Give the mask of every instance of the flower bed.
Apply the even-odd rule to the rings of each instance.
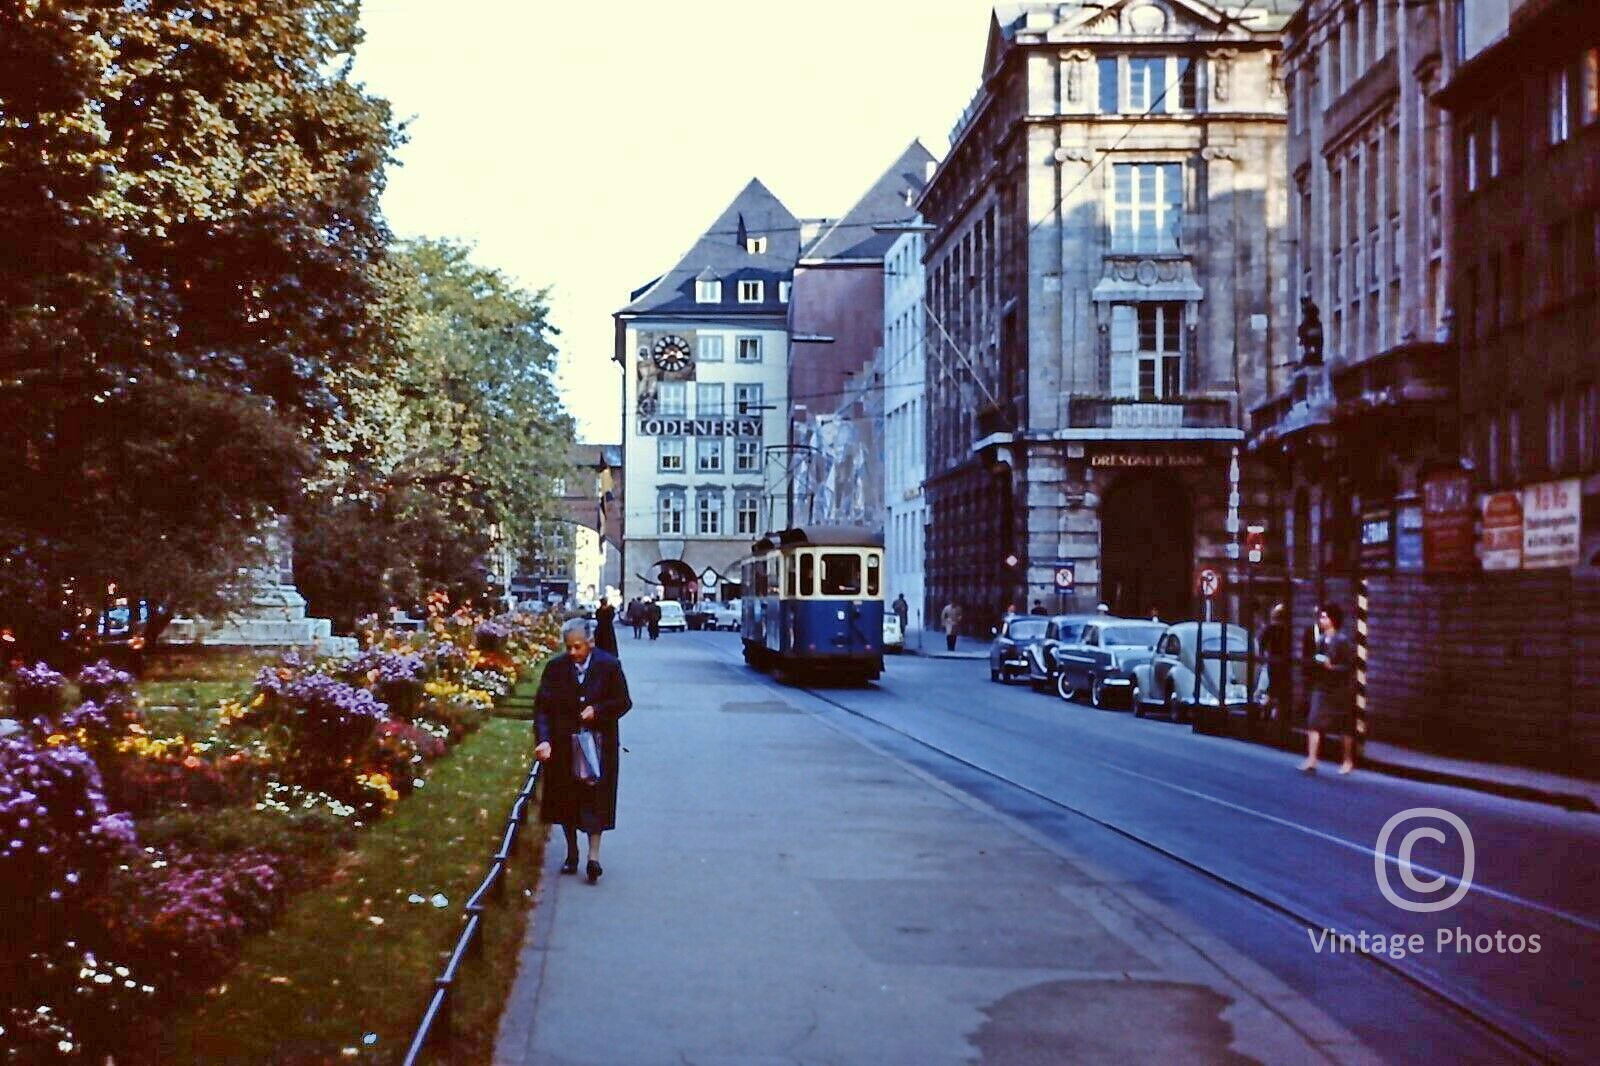
[[[428,780],[428,766],[483,723],[495,700],[552,651],[558,640],[552,622],[522,616],[492,620],[440,614],[421,635],[368,630],[368,649],[354,661],[308,660],[290,654],[205,713],[174,717],[138,698],[132,677],[103,663],[89,666],[72,682],[43,664],[18,671],[11,684],[18,718],[0,720],[0,881],[20,907],[13,935],[0,941],[0,965],[15,976],[0,993],[0,1061],[39,1061],[49,1057],[95,1061],[124,1054],[140,1020],[194,997],[226,976],[248,935],[270,927],[291,894],[328,872],[352,835],[380,819]]]

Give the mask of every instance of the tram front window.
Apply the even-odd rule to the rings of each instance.
[[[822,555],[822,581],[821,594],[827,596],[856,596],[861,594],[861,558],[855,554],[830,553]]]

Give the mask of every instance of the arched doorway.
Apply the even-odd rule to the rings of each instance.
[[[656,583],[662,587],[662,599],[678,601],[687,606],[698,600],[698,577],[686,563],[680,560],[661,560],[656,563]]]
[[[1101,503],[1101,599],[1118,615],[1145,617],[1153,606],[1164,620],[1184,619],[1192,615],[1190,582],[1193,552],[1193,515],[1188,493],[1175,479],[1157,472],[1126,475],[1111,486]]]

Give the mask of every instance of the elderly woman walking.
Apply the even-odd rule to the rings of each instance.
[[[1318,631],[1313,662],[1310,668],[1311,697],[1308,718],[1308,755],[1298,769],[1313,773],[1317,768],[1322,738],[1327,733],[1341,734],[1343,743],[1343,757],[1339,773],[1348,774],[1353,770],[1354,696],[1354,651],[1350,639],[1342,632],[1343,612],[1338,606],[1329,604],[1322,607],[1317,618]]]
[[[536,758],[543,763],[540,813],[542,822],[562,825],[566,847],[562,874],[577,873],[577,831],[587,833],[587,880],[593,885],[603,873],[600,861],[601,833],[615,828],[620,746],[618,721],[633,705],[619,659],[591,645],[586,620],[574,618],[561,628],[565,652],[547,663],[535,698]],[[580,781],[574,756],[574,738],[583,730],[593,732],[599,755],[599,780]]]

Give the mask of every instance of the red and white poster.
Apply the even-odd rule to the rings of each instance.
[[[1516,491],[1484,494],[1481,502],[1482,524],[1481,558],[1483,570],[1518,570],[1523,564],[1524,511],[1522,493]]]
[[[1435,472],[1426,478],[1423,485],[1423,546],[1424,566],[1429,571],[1466,571],[1475,569],[1477,563],[1473,533],[1475,513],[1470,475],[1459,469]]]
[[[1580,561],[1581,518],[1582,491],[1579,479],[1575,478],[1529,486],[1522,492],[1522,565],[1524,569],[1556,568],[1574,566]]]

